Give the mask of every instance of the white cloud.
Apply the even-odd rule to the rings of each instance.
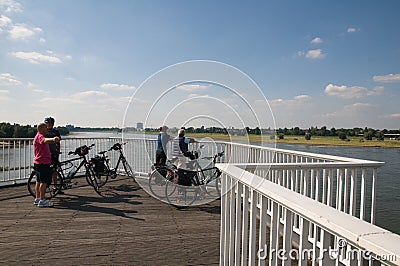
[[[311,42],[311,44],[319,44],[323,42],[323,40],[321,38],[317,37],[315,37]]]
[[[184,85],[179,86],[175,89],[186,91],[193,91],[206,90],[209,88],[207,85],[193,84],[186,84]]]
[[[393,113],[395,114],[390,114],[385,116],[385,118],[393,118],[397,119],[400,118],[400,113]]]
[[[357,31],[357,29],[353,27],[349,27],[347,30],[348,33],[353,33]]]
[[[8,86],[9,85],[18,85],[23,84],[17,78],[8,73],[0,73],[0,85]]]
[[[134,90],[135,88],[136,87],[122,84],[106,83],[101,85],[100,84],[100,88],[105,89],[110,89],[127,90]]]
[[[373,80],[376,82],[390,83],[391,82],[400,82],[400,74],[389,74],[387,75],[379,75],[373,76]]]
[[[336,96],[342,98],[348,99],[357,98],[364,98],[368,96],[375,95],[379,95],[382,93],[383,87],[375,87],[374,90],[370,91],[367,88],[359,86],[339,86],[331,84],[328,84],[325,89],[325,93],[329,95],[330,96]]]
[[[21,4],[12,0],[0,0],[0,9],[5,11],[6,12],[20,12],[22,11],[22,7]]]
[[[49,94],[50,92],[51,91],[47,91],[40,89],[35,89],[31,90],[35,93],[44,94]]]
[[[283,99],[278,99],[270,100],[268,101],[271,106],[280,106],[293,107],[298,106],[303,104],[307,101],[311,99],[312,99],[312,97],[308,95],[300,95],[296,96],[292,99],[285,100]],[[263,101],[261,100],[257,100],[256,102]]]
[[[42,62],[57,63],[62,63],[62,62],[58,57],[54,56],[45,55],[37,52],[12,52],[14,53],[10,53],[17,58],[25,60],[27,60],[31,63],[38,64]]]
[[[315,49],[313,50],[309,50],[305,55],[306,58],[315,59],[321,59],[325,58],[326,54],[322,53],[322,50],[320,49]]]
[[[114,97],[105,92],[99,91],[92,90],[86,91],[76,93],[69,95],[65,95],[59,98],[54,98],[50,97],[48,98],[44,98],[40,101],[48,103],[68,104],[72,103],[77,104],[82,104],[86,106],[92,105],[90,106],[105,107],[111,104],[122,103],[126,104],[129,100],[129,97]]]
[[[297,95],[299,96],[295,96],[294,99],[295,100],[307,100],[311,99],[311,96],[307,95]]]
[[[12,23],[11,19],[5,16],[1,15],[0,18],[0,31],[2,31],[2,27],[3,28],[7,26]]]
[[[31,37],[38,33],[42,33],[42,29],[37,27],[31,27],[27,25],[23,24],[17,24],[12,26],[11,27],[8,31],[10,35],[10,38],[15,39],[26,39]]]
[[[378,106],[368,103],[361,103],[357,102],[359,103],[355,103],[348,105],[347,105],[342,108],[347,109],[351,109],[355,110],[369,108],[374,108]]]

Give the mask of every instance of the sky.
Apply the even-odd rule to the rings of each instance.
[[[328,126],[338,128],[369,127],[379,129],[400,129],[400,16],[400,0],[371,1],[210,1],[172,1],[39,0],[20,1],[0,0],[0,122],[34,125],[48,116],[56,117],[56,127],[69,124],[84,127],[115,127],[136,126],[136,122],[144,122],[145,126],[156,127],[166,123],[170,126],[219,126],[240,128],[245,126],[303,128]]]

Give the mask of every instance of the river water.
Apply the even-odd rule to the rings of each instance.
[[[397,234],[400,234],[400,149],[392,148],[355,147],[331,146],[300,145],[278,144],[277,148],[323,154],[333,155],[353,158],[385,162],[384,166],[378,169],[376,192],[376,225],[380,226]],[[78,133],[70,136],[79,137],[122,137],[114,133],[94,133]],[[143,135],[126,134],[124,137],[143,137]],[[156,135],[147,137],[153,138]]]

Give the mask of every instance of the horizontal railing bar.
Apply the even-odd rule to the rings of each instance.
[[[234,165],[241,168],[245,170],[265,170],[267,169],[278,170],[285,169],[283,170],[292,169],[308,169],[343,168],[375,168],[383,166],[386,163],[382,162],[370,161],[366,161],[362,163],[348,162],[325,162],[303,163],[234,163]]]
[[[396,257],[396,262],[400,262],[400,236],[389,231],[364,221],[300,194],[244,170],[232,164],[225,164],[219,163],[215,165],[224,173],[236,179],[240,182],[249,187],[254,189],[263,196],[268,198],[273,201],[315,224],[334,235],[341,237],[349,241],[353,245],[361,249],[364,249],[378,255],[381,254],[390,254]]]
[[[288,150],[277,148],[267,147],[263,146],[259,146],[246,143],[234,143],[235,146],[241,146],[245,148],[254,148],[264,150],[268,150],[277,152],[282,154],[306,156],[310,158],[321,159],[331,160],[334,161],[355,162],[368,162],[367,160],[351,158],[337,156],[333,155],[329,155],[312,153],[304,152],[300,151]],[[230,145],[233,143],[222,141],[218,141],[218,143],[223,144]]]

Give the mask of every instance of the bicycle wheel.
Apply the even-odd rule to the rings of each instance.
[[[95,174],[97,181],[97,182],[99,186],[100,187],[104,186],[107,182],[108,181],[109,173],[107,172],[103,173],[95,173]]]
[[[160,170],[153,170],[153,171],[150,175],[148,183],[149,183],[149,188],[152,194],[156,197],[160,199],[165,198],[165,187],[167,182],[172,182],[174,178],[172,175],[167,174],[167,170],[166,169],[164,174],[162,170],[160,174]],[[171,194],[175,191],[170,191]]]
[[[61,191],[63,184],[63,180],[60,174],[60,173],[57,172],[57,176],[55,180],[52,180],[52,184],[51,185],[46,187],[45,199],[49,199],[54,197]],[[30,195],[36,198],[36,191],[37,175],[40,174],[36,171],[32,171],[28,180],[27,184]]]
[[[87,181],[90,186],[92,186],[97,194],[101,195],[101,189],[100,191],[101,186],[99,181],[94,171],[91,167],[87,167],[86,170],[86,175],[85,173],[86,179]]]
[[[134,172],[132,168],[125,158],[124,159],[123,157],[122,162],[126,175],[132,178],[133,180],[135,176],[134,177]]]
[[[183,186],[176,184],[172,182],[166,182],[165,188],[165,192],[166,198],[169,204],[177,206],[189,206],[193,204],[197,198],[198,190],[199,189],[195,186]]]
[[[158,198],[164,198],[165,196],[165,186],[167,182],[167,179],[157,170],[153,170],[149,177],[148,184],[149,182],[149,189],[152,194]]]

